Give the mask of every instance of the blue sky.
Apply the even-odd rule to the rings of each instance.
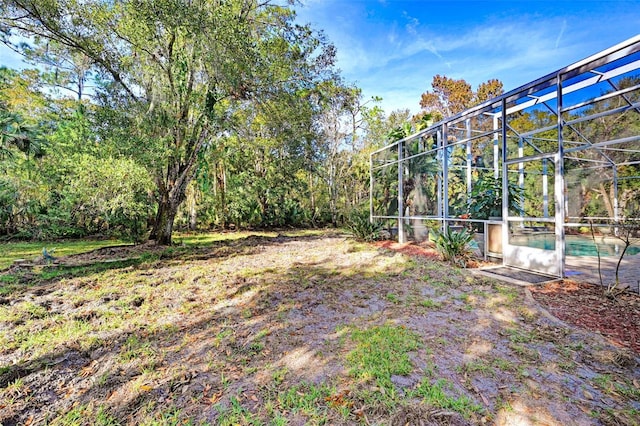
[[[363,89],[364,97],[379,96],[383,98],[381,105],[387,113],[399,108],[407,108],[418,113],[420,94],[429,89],[432,77],[437,74],[464,79],[475,88],[482,82],[495,77],[503,82],[505,90],[510,90],[621,42],[640,33],[640,0],[554,0],[496,0],[492,1],[418,0],[304,0],[297,8],[299,22],[311,23],[314,28],[323,30],[338,50],[338,65],[345,79]],[[0,48],[0,65],[17,68],[22,66],[18,55],[5,48]]]
[[[323,30],[338,50],[337,64],[344,78],[362,88],[365,97],[380,96],[384,99],[381,105],[387,113],[399,108],[408,108],[413,112],[419,111],[420,94],[429,89],[432,77],[437,74],[464,79],[474,87],[492,77],[501,80],[508,91],[621,42],[640,33],[640,1],[506,0],[482,1],[420,0],[303,0],[303,5],[297,8],[298,20]]]

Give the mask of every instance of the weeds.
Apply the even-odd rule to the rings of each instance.
[[[630,380],[626,380],[622,381],[614,379],[610,374],[602,374],[604,375],[599,375],[594,378],[594,383],[601,389],[613,395],[619,394],[625,397],[633,400],[640,401],[640,388]]]
[[[262,424],[258,418],[241,405],[237,397],[233,396],[230,400],[230,407],[226,409],[219,406],[217,407],[219,411],[218,425],[223,426],[235,426],[240,424],[245,425],[253,425],[257,426]]]
[[[392,376],[405,376],[414,371],[414,367],[409,357],[409,353],[418,349],[422,345],[419,336],[405,327],[388,324],[364,330],[355,330],[350,334],[357,347],[346,355],[347,364],[350,368],[350,375],[357,379],[355,397],[367,404],[372,405],[389,412],[400,403],[403,392],[396,388],[392,380]]]
[[[155,352],[152,348],[150,343],[141,341],[137,336],[133,335],[128,337],[121,350],[120,357],[121,361],[126,362],[134,360],[141,358],[151,358],[155,357]]]
[[[278,396],[278,402],[283,409],[318,419],[324,417],[327,410],[326,402],[336,390],[326,385],[315,385],[303,383],[292,387]]]
[[[495,373],[492,365],[480,360],[477,361],[471,361],[463,364],[456,368],[458,372],[467,374],[472,373],[478,373],[485,376],[489,377],[494,376]]]
[[[392,303],[395,304],[401,303],[400,302],[399,297],[393,293],[388,293],[386,296],[387,300]]]
[[[85,405],[80,405],[73,408],[62,416],[57,418],[50,423],[53,426],[79,426],[87,424],[90,424],[98,426],[117,426],[121,424],[109,411],[106,407],[101,405],[96,408],[93,403]]]

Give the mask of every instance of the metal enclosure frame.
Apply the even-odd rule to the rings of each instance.
[[[424,238],[426,225],[473,227],[481,237],[478,242],[485,257],[494,255],[488,241],[492,226],[500,227],[503,264],[529,269],[559,277],[565,277],[566,234],[595,221],[616,221],[623,216],[630,220],[638,220],[637,212],[621,211],[619,196],[620,170],[640,170],[640,35],[434,124],[430,127],[375,151],[370,155],[370,219],[386,222],[390,230],[397,228],[398,241]],[[500,218],[481,218],[467,217],[459,212],[472,203],[472,190],[479,176],[491,177],[501,184],[502,213]],[[613,198],[611,211],[603,216],[591,217],[585,214],[584,199],[587,195],[577,193],[567,178],[589,180],[588,171],[600,176],[596,185],[606,185]],[[516,239],[525,232],[545,232],[549,247],[530,247]],[[510,187],[518,186],[524,194],[521,212],[510,210]],[[613,119],[630,124],[604,133],[601,123]],[[535,206],[526,193],[539,191]],[[625,176],[624,179],[640,179],[640,176]],[[632,207],[640,203],[631,199]],[[490,157],[490,165],[484,162]],[[601,186],[593,190],[603,191]]]

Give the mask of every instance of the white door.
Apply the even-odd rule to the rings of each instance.
[[[557,186],[560,179],[556,179],[556,170],[558,166],[558,158],[557,153],[507,161],[503,170],[507,175],[511,189],[508,195],[509,205],[508,214],[503,221],[503,261],[505,265],[559,277],[561,273],[562,231],[556,226],[558,217],[556,194],[562,193]],[[523,199],[519,200],[518,192]],[[519,208],[512,205],[517,204]]]

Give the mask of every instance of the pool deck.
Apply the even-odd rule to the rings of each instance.
[[[565,278],[573,280],[600,284],[600,280],[598,272],[598,260],[597,256],[566,256]],[[633,292],[640,293],[640,253],[633,255],[625,255],[620,266],[619,275],[621,286],[625,287],[628,286]],[[604,285],[615,283],[615,269],[619,258],[616,256],[601,257],[601,262],[602,278]]]

